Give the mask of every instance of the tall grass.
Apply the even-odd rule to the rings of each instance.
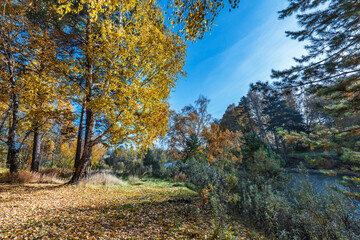
[[[66,179],[60,177],[58,173],[54,172],[50,173],[35,172],[25,171],[27,170],[22,170],[17,173],[11,174],[9,172],[5,172],[0,174],[0,182],[5,183],[15,183],[19,184],[32,183],[47,183],[58,184],[62,184],[66,182]]]
[[[98,173],[93,175],[92,175],[87,179],[81,181],[79,185],[93,185],[98,186],[96,185],[107,186],[112,186],[117,185],[121,186],[126,185],[126,183],[120,179],[113,175],[106,173]]]

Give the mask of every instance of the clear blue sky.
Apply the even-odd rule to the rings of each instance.
[[[291,59],[304,53],[302,44],[285,36],[285,31],[298,29],[295,17],[284,20],[278,20],[278,11],[284,9],[288,4],[287,0],[241,0],[239,9],[229,12],[226,8],[216,20],[210,35],[208,32],[205,37],[195,43],[190,43],[188,49],[185,69],[188,74],[186,78],[178,81],[176,89],[171,93],[170,102],[172,109],[179,110],[186,105],[191,104],[202,94],[211,100],[208,111],[216,118],[220,119],[230,103],[238,103],[241,97],[247,93],[250,83],[260,80],[265,81],[270,80],[271,69],[283,69],[289,67],[295,62]]]

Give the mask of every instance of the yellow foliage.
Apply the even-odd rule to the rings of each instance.
[[[70,13],[77,14],[84,9],[79,25],[85,26],[86,31],[84,31],[86,42],[80,42],[81,57],[70,72],[83,76],[86,81],[85,87],[77,85],[68,90],[70,95],[77,95],[79,100],[86,98],[87,110],[93,113],[99,121],[103,120],[107,123],[95,137],[94,144],[99,140],[104,141],[108,145],[115,145],[124,144],[131,147],[135,146],[139,148],[149,146],[158,136],[166,134],[169,111],[168,97],[180,74],[184,74],[182,69],[184,65],[185,45],[182,39],[165,27],[163,15],[161,9],[155,5],[155,1],[138,0],[116,1],[102,1],[84,0],[80,2],[61,0],[57,12],[63,17]],[[116,15],[117,20],[113,20]]]
[[[92,160],[92,166],[96,166],[102,158],[106,153],[107,150],[103,145],[99,144],[100,145],[95,145],[93,149]]]
[[[215,160],[224,160],[229,159],[235,162],[241,162],[241,155],[235,156],[234,152],[240,153],[241,148],[240,141],[240,132],[230,132],[229,130],[221,131],[218,124],[213,123],[208,131],[205,136],[207,145],[207,156],[211,165]]]

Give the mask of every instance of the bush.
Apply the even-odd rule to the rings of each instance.
[[[49,183],[60,184],[65,183],[65,180],[60,178],[57,174],[50,174],[38,172],[39,173],[22,170],[17,173],[11,174],[8,172],[3,173],[0,177],[0,182],[13,183],[23,184],[26,183]]]
[[[333,190],[329,189],[323,193],[316,193],[310,182],[303,181],[300,186],[298,191],[292,191],[291,195],[295,197],[289,199],[289,205],[294,209],[292,214],[293,218],[294,226],[303,225],[302,234],[310,239],[356,239],[360,234],[360,226],[358,222],[358,218],[353,205],[359,204],[355,200],[351,199],[340,193]]]
[[[335,164],[330,160],[326,158],[320,156],[315,158],[312,158],[308,156],[305,157],[305,162],[310,168],[317,169],[328,169],[332,168]]]
[[[359,239],[360,234],[359,217],[357,217],[353,206],[360,206],[356,200],[350,199],[340,193],[330,189],[322,193],[315,192],[311,184],[307,181],[302,181],[296,188],[290,185],[290,177],[283,169],[284,163],[283,159],[269,148],[259,137],[255,132],[244,127],[242,139],[243,145],[241,151],[243,158],[240,164],[228,159],[218,159],[210,163],[205,155],[193,155],[184,162],[178,162],[175,168],[178,176],[186,177],[187,185],[196,190],[201,194],[204,204],[210,204],[217,220],[214,226],[215,232],[221,235],[226,228],[226,218],[230,215],[238,215],[272,239]]]
[[[69,169],[65,170],[67,169],[51,168],[40,168],[39,171],[40,174],[44,174],[44,175],[56,177],[56,178],[69,179],[72,177],[73,171]]]
[[[282,168],[284,162],[280,157],[262,143],[256,135],[251,133],[244,137],[246,145],[242,154],[244,158],[240,166],[227,159],[218,159],[215,165],[209,166],[206,158],[190,159],[185,163],[177,164],[178,172],[186,175],[188,184],[195,185],[205,201],[210,203],[213,208],[217,222],[215,228],[218,232],[226,228],[224,220],[229,213],[238,215],[249,221],[256,227],[272,239],[357,239],[360,234],[360,228],[354,207],[358,202],[330,189],[324,193],[319,193],[314,191],[311,183],[304,181],[295,189],[289,189],[289,177]]]
[[[105,173],[98,173],[93,175],[92,175],[87,179],[81,181],[80,184],[81,185],[91,185],[98,186],[96,185],[109,186],[119,185],[122,186],[127,184],[120,179],[113,175]]]
[[[303,182],[300,187],[299,191],[279,192],[275,192],[269,187],[259,191],[255,186],[249,194],[245,204],[248,208],[248,211],[242,211],[248,214],[244,215],[257,223],[257,227],[266,232],[268,236],[275,239],[355,239],[360,234],[359,227],[355,214],[351,206],[351,200],[336,192],[330,191],[325,194],[319,194],[314,192],[309,182]]]

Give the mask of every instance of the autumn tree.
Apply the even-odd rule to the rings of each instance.
[[[206,31],[210,30],[213,24],[215,19],[223,9],[227,6],[229,10],[237,8],[239,5],[240,0],[230,0],[226,1],[222,0],[205,0],[207,1],[199,0],[167,0],[168,4],[167,9],[170,15],[169,19],[174,24],[178,25],[185,38],[191,40],[201,39],[204,35]]]
[[[262,93],[260,92],[250,90],[247,95],[242,97],[237,105],[233,104],[229,106],[222,118],[220,122],[220,129],[223,130],[227,129],[233,132],[240,131],[245,127],[249,127],[258,132],[260,136],[269,146],[271,149],[271,145],[266,127],[265,128],[266,116],[262,113],[265,106]]]
[[[8,131],[6,143],[8,147],[7,161],[10,166],[10,173],[18,172],[18,161],[17,157],[29,135],[38,127],[36,122],[31,128],[29,125],[29,119],[35,116],[37,113],[32,114],[30,106],[36,102],[40,102],[46,100],[39,97],[40,89],[46,89],[43,83],[48,83],[52,84],[52,78],[48,75],[54,68],[50,69],[46,67],[56,65],[48,54],[54,55],[46,32],[29,19],[33,8],[33,1],[5,1],[1,3],[1,27],[0,35],[1,73],[0,83],[1,93],[3,94],[2,105],[7,105],[8,109],[3,118],[3,124],[8,118]],[[49,99],[51,96],[46,97],[43,93],[42,97]],[[49,77],[49,82],[44,79]],[[36,100],[33,99],[36,94]],[[35,130],[36,134],[39,131]]]
[[[165,140],[167,144],[172,156],[176,158],[180,158],[180,153],[186,146],[186,140],[193,134],[204,146],[205,142],[205,138],[204,137],[209,126],[211,119],[211,115],[207,112],[207,108],[210,100],[203,96],[201,96],[195,101],[195,105],[190,105],[186,106],[179,112],[172,112],[169,129]]]
[[[255,124],[259,130],[260,134],[260,135],[265,142],[267,142],[270,147],[271,147],[270,143],[265,126],[265,121],[266,121],[265,117],[263,113],[263,110],[265,106],[264,101],[264,96],[261,92],[250,90],[247,95],[248,102],[253,113],[254,117]]]
[[[22,48],[23,42],[16,41],[17,37],[25,32],[26,28],[26,8],[23,1],[18,4],[14,2],[1,2],[1,21],[1,39],[0,37],[1,45],[1,81],[1,92],[6,94],[9,100],[8,105],[11,110],[9,118],[8,139],[5,141],[8,146],[8,154],[7,161],[10,165],[10,169],[11,173],[18,171],[17,154],[19,149],[16,146],[18,139],[17,131],[19,118],[19,96],[17,92],[19,87],[17,79],[20,73],[20,65],[21,61],[18,54],[18,50]]]
[[[221,130],[220,126],[216,123],[212,123],[210,128],[205,136],[206,140],[206,154],[209,160],[209,164],[213,164],[217,161],[221,161],[230,160],[237,163],[241,162],[242,158],[241,153],[241,131],[231,131],[227,129]]]
[[[122,1],[118,4],[102,2],[95,3],[91,1],[79,4],[68,1],[64,1],[58,8],[59,14],[65,17],[70,14],[77,16],[78,20],[76,33],[80,42],[78,49],[79,55],[74,71],[84,79],[84,86],[74,85],[73,92],[79,96],[84,96],[86,103],[86,116],[84,148],[80,163],[75,172],[72,182],[76,182],[86,174],[91,164],[92,147],[99,143],[109,145],[127,144],[131,146],[147,146],[160,135],[165,133],[167,120],[168,103],[167,98],[179,75],[182,71],[184,52],[184,45],[181,39],[170,31],[164,24],[164,20],[159,7],[148,1]]]
[[[6,59],[11,59],[4,61],[2,71],[5,76],[12,71],[12,77],[3,79],[1,86],[4,96],[8,96],[9,102],[1,100],[3,104],[7,104],[12,112],[8,128],[8,138],[7,143],[9,147],[8,156],[8,160],[11,172],[16,172],[18,163],[18,155],[30,135],[33,134],[31,170],[38,171],[39,167],[39,160],[41,145],[41,136],[43,132],[46,132],[46,128],[50,128],[55,116],[64,115],[60,106],[59,102],[67,100],[63,96],[59,70],[65,67],[57,55],[57,46],[53,39],[51,32],[51,25],[41,17],[40,12],[45,10],[43,4],[37,1],[11,1],[5,2],[2,21],[2,56]],[[4,119],[8,118],[10,114],[7,114]]]
[[[30,40],[35,42],[31,43],[35,46],[29,54],[32,54],[31,61],[30,60],[27,67],[28,73],[25,78],[28,79],[26,98],[30,103],[26,106],[31,124],[31,130],[33,133],[33,147],[31,171],[39,171],[41,140],[41,134],[49,129],[54,121],[66,123],[73,121],[73,108],[63,91],[63,88],[60,82],[60,74],[58,69],[65,67],[57,57],[56,53],[57,51],[55,43],[51,40],[49,35],[46,30],[37,29],[42,34],[38,37],[34,37]]]

